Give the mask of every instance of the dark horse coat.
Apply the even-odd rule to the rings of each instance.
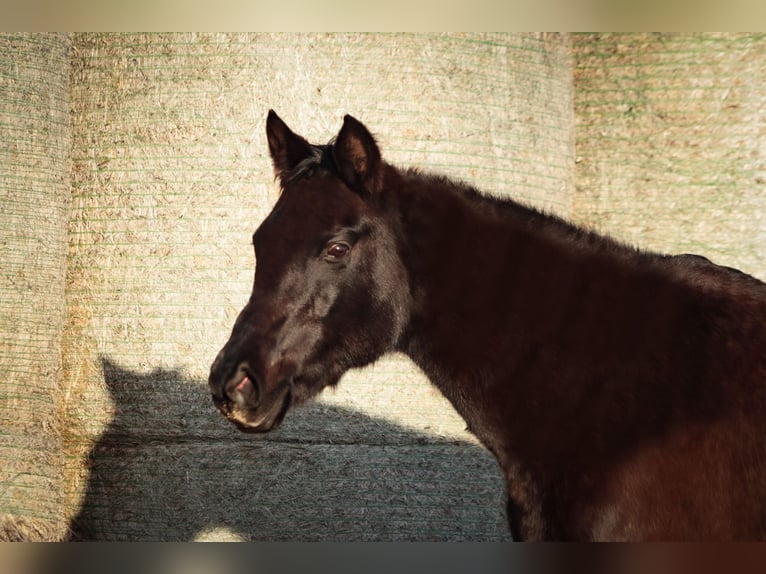
[[[363,125],[349,116],[330,145],[311,145],[270,112],[267,123],[268,146],[283,190],[277,204],[253,236],[257,265],[251,298],[236,321],[230,338],[212,365],[209,381],[214,401],[224,415],[244,431],[267,432],[280,423],[288,409],[336,383],[348,369],[369,364],[387,352],[402,351],[412,358],[462,415],[471,430],[496,457],[507,479],[509,524],[515,540],[765,539],[766,527],[766,285],[745,274],[692,255],[670,256],[642,252],[511,201],[486,196],[466,185],[413,170],[401,170],[383,161],[374,139]]]

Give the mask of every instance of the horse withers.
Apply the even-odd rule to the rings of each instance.
[[[509,525],[516,540],[761,540],[766,538],[766,284],[743,273],[692,255],[668,256],[640,251],[510,200],[488,196],[461,182],[387,164],[367,128],[349,115],[330,145],[311,145],[270,110],[266,128],[269,149],[282,191],[277,203],[252,237],[257,262],[252,295],[234,324],[232,334],[212,365],[209,381],[213,400],[224,416],[245,432],[268,432],[280,423],[288,410],[333,385],[351,368],[366,366],[390,351],[406,353],[450,401],[474,434],[496,458],[507,481]]]

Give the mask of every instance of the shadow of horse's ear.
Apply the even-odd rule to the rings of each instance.
[[[273,163],[276,177],[281,179],[290,172],[302,161],[311,155],[312,147],[304,138],[294,133],[273,110],[269,110],[266,125],[266,133],[270,153]]]
[[[351,116],[347,114],[344,118],[344,123],[336,139],[333,149],[333,156],[342,178],[347,185],[356,191],[370,194],[374,194],[380,191],[381,183],[381,155],[375,139],[363,124]]]

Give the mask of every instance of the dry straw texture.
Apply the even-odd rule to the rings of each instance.
[[[277,196],[265,140],[264,119],[272,107],[297,131],[320,143],[337,134],[344,112],[353,114],[377,133],[384,155],[393,162],[447,172],[499,194],[511,194],[568,215],[573,178],[571,80],[567,37],[555,35],[80,35],[73,39],[72,89],[74,153],[68,291],[70,317],[65,340],[66,387],[77,400],[69,402],[67,497],[76,536],[84,538],[177,540],[226,537],[251,540],[502,540],[508,537],[503,507],[504,485],[495,461],[465,431],[463,422],[406,359],[397,356],[345,378],[339,389],[307,408],[290,412],[281,430],[261,439],[239,434],[213,410],[205,385],[209,366],[250,293],[254,264],[249,238]]]
[[[64,283],[66,254],[66,220],[68,207],[71,137],[69,121],[68,60],[69,39],[63,35],[0,35],[0,228],[0,540],[42,540],[60,538],[67,529],[62,504],[62,445],[60,437],[63,422],[57,412],[62,398],[59,387],[61,364],[60,349],[65,313]]]
[[[766,82],[766,37],[762,34],[588,34],[573,36],[577,154],[577,189],[574,208],[578,219],[632,243],[665,252],[692,252],[702,254],[717,262],[737,267],[766,280]]]

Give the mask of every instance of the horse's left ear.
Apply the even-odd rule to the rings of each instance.
[[[374,138],[363,124],[351,116],[346,115],[341,129],[333,146],[333,156],[342,178],[347,185],[358,192],[373,194],[381,190],[381,155]]]

